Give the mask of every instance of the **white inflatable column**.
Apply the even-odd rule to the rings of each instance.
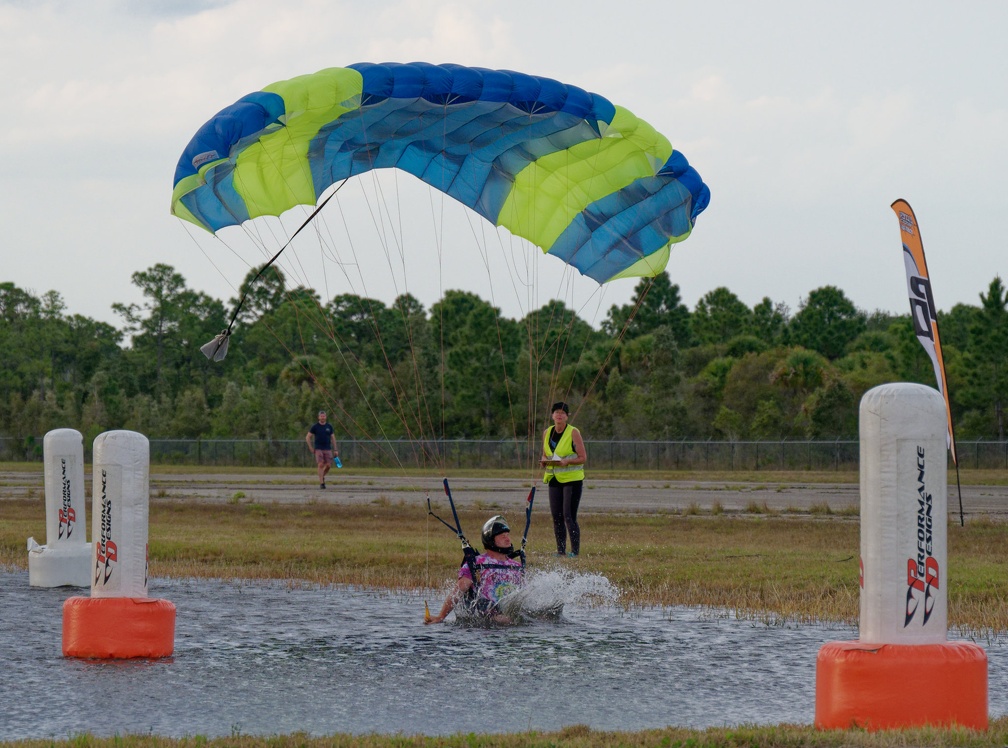
[[[823,729],[865,728],[871,730],[941,725],[958,725],[984,731],[988,726],[986,651],[972,642],[947,642],[947,424],[944,399],[936,390],[920,384],[896,383],[878,386],[864,394],[860,406],[861,557],[859,641],[829,642],[820,647],[816,668],[816,726]]]
[[[923,385],[902,383],[876,387],[865,394],[860,407],[861,545],[862,581],[860,596],[860,642],[921,644],[947,641],[947,453],[945,403],[937,390]]]
[[[129,431],[110,431],[99,435],[94,441],[92,484],[93,517],[92,536],[93,543],[91,597],[147,597],[148,516],[149,512],[149,441],[141,434]]]
[[[62,586],[86,586],[90,584],[90,570],[91,546],[86,540],[87,520],[84,481],[83,438],[81,433],[73,429],[57,429],[46,433],[43,442],[44,478],[46,515],[46,544],[41,546],[32,538],[28,539],[29,586],[49,587]]]
[[[149,442],[145,436],[131,431],[110,431],[99,435],[94,442],[93,459],[91,597],[70,597],[63,605],[63,652],[65,656],[105,659],[145,657],[154,658],[170,656],[174,649],[175,607],[170,601],[148,598]]]

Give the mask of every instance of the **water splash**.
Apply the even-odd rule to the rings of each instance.
[[[504,613],[524,617],[558,616],[566,606],[587,608],[616,605],[621,593],[607,578],[599,574],[577,572],[570,569],[556,568],[547,570],[539,570],[529,573],[522,588],[502,599],[499,606]]]

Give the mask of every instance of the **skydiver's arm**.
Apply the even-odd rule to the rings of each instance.
[[[425,620],[425,624],[442,622],[452,610],[457,602],[462,599],[465,594],[473,585],[472,579],[464,576],[459,578],[456,585],[447,597],[438,615],[434,616],[428,620]]]

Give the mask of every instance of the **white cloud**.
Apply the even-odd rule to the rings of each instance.
[[[643,13],[598,13],[591,4],[519,0],[503,5],[415,0],[364,3],[317,0],[153,3],[67,2],[0,2],[0,62],[14,74],[5,83],[6,114],[0,125],[0,220],[4,222],[5,278],[27,289],[60,291],[71,311],[114,322],[109,304],[137,300],[128,276],[159,261],[175,265],[193,287],[223,299],[231,290],[214,269],[221,247],[205,254],[168,214],[172,172],[185,143],[208,117],[240,96],[276,80],[358,61],[423,60],[526,70],[598,91],[650,122],[690,159],[711,187],[713,200],[690,240],[674,249],[670,270],[691,303],[716,286],[727,286],[751,304],[766,295],[791,305],[826,282],[838,285],[860,306],[903,309],[897,229],[887,205],[898,196],[912,201],[922,225],[941,307],[970,302],[1004,266],[990,217],[1005,211],[1001,180],[1008,158],[1002,135],[1008,124],[1008,74],[999,53],[1008,7],[986,5],[984,13],[954,10],[933,1],[836,7],[793,3],[668,4]],[[629,299],[628,287],[611,291]]]

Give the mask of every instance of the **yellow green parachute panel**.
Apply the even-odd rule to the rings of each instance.
[[[323,71],[272,84],[222,110],[198,131],[181,156],[175,174],[171,212],[212,232],[264,215],[278,215],[298,205],[313,205],[332,184],[376,168],[401,168],[601,283],[619,277],[657,275],[667,264],[671,244],[685,239],[709,201],[710,191],[683,155],[650,125],[598,95],[549,79],[515,72],[422,63],[360,64]]]

